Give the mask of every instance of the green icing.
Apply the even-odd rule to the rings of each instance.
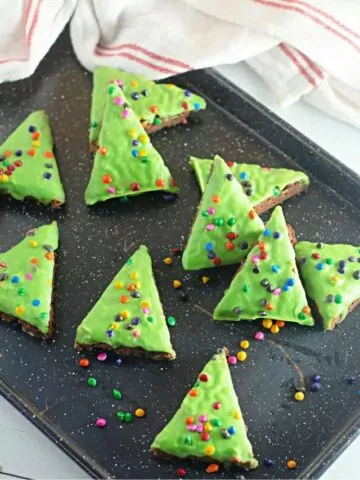
[[[0,193],[7,193],[17,200],[22,200],[27,197],[31,197],[47,205],[53,201],[64,203],[65,199],[64,191],[61,182],[56,161],[52,151],[53,142],[48,118],[44,111],[36,111],[29,115],[26,119],[7,139],[0,147]]]
[[[206,186],[192,230],[182,258],[183,267],[186,271],[212,267],[219,265],[235,264],[240,262],[255,242],[258,236],[264,228],[264,224],[252,208],[240,185],[234,178],[225,162],[219,157],[215,157],[213,170],[209,181]]]
[[[121,347],[134,348],[139,347],[149,352],[169,353],[175,359],[175,353],[172,347],[168,330],[152,270],[151,258],[146,246],[141,246],[128,260],[106,289],[96,304],[77,328],[76,344],[87,346],[100,343],[104,343],[115,349]]]
[[[256,244],[249,253],[239,272],[235,276],[224,296],[215,309],[213,316],[215,320],[229,320],[236,321],[245,319],[250,320],[268,317],[273,319],[299,323],[302,325],[313,326],[314,322],[306,298],[304,290],[298,276],[295,260],[295,253],[289,238],[286,222],[281,208],[276,206],[265,229],[258,239]]]
[[[97,142],[99,135],[106,102],[106,93],[109,82],[119,81],[123,86],[125,96],[139,119],[153,124],[160,120],[170,117],[177,116],[187,110],[190,111],[204,109],[206,108],[206,103],[204,99],[188,91],[186,91],[172,84],[157,84],[144,77],[119,70],[114,68],[102,67],[97,67],[94,72],[93,79],[93,87],[91,113],[90,138],[90,143]]]
[[[56,222],[43,226],[29,232],[21,242],[6,252],[0,254],[0,312],[13,316],[34,326],[46,336],[49,332],[50,314],[52,306],[52,287],[54,271],[54,252],[58,247],[58,229]]]
[[[123,92],[118,86],[112,85],[108,89],[105,112],[104,113],[103,126],[100,133],[99,144],[94,160],[94,164],[89,184],[85,193],[85,200],[87,205],[91,205],[99,201],[104,201],[111,198],[132,195],[138,195],[146,192],[163,190],[177,193],[178,190],[170,173],[158,151],[153,147],[148,136],[131,108],[127,103]]]
[[[247,437],[247,430],[241,412],[236,394],[234,390],[225,352],[215,354],[205,366],[194,386],[189,392],[183,401],[179,409],[171,420],[157,436],[151,446],[153,450],[159,449],[163,452],[181,458],[191,457],[206,458],[212,461],[228,464],[236,464],[240,466],[245,463],[248,468],[255,468],[259,465],[253,454],[251,444]],[[201,439],[202,433],[208,433],[208,438]],[[200,431],[192,431],[197,427]]]
[[[338,318],[340,322],[345,319],[350,305],[360,298],[360,247],[341,244],[332,244],[312,243],[303,241],[296,244],[295,249],[296,257],[304,282],[305,288],[309,296],[315,303],[323,320],[323,326],[325,330],[331,330],[335,325],[334,320]]]
[[[277,197],[290,185],[296,182],[301,182],[306,185],[309,185],[310,181],[307,175],[300,171],[281,168],[267,168],[256,165],[242,163],[228,162],[227,163],[236,180],[243,186],[243,189],[249,198],[250,202],[254,207],[270,198]],[[190,164],[194,170],[198,182],[201,190],[203,192],[211,171],[213,160],[190,157]]]

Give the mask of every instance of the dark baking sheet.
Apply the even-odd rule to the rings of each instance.
[[[301,328],[290,324],[277,336],[267,335],[267,339],[280,343],[308,377],[318,372],[323,378],[321,392],[307,395],[304,403],[293,402],[292,395],[297,375],[280,350],[271,342],[251,341],[259,323],[214,323],[197,305],[211,312],[230,281],[237,266],[210,270],[210,283],[204,287],[197,273],[182,272],[179,258],[168,268],[161,260],[169,255],[171,247],[182,245],[200,197],[196,182],[187,162],[188,155],[209,156],[218,153],[227,158],[274,166],[303,168],[311,174],[312,183],[308,193],[287,202],[284,207],[286,218],[295,228],[298,238],[318,241],[359,243],[359,178],[244,94],[211,72],[194,72],[174,80],[179,84],[190,84],[208,97],[208,109],[192,118],[188,128],[182,126],[154,134],[153,141],[168,163],[181,188],[179,199],[172,204],[156,194],[138,197],[125,204],[114,201],[88,209],[82,201],[91,166],[87,137],[92,76],[82,69],[72,54],[67,35],[64,34],[31,79],[0,86],[0,139],[4,139],[32,109],[45,108],[50,116],[57,148],[57,156],[67,195],[67,206],[58,212],[0,197],[0,249],[7,250],[30,228],[57,219],[60,227],[61,242],[56,279],[55,307],[57,331],[53,342],[42,343],[7,325],[0,325],[0,391],[90,473],[96,477],[139,478],[175,478],[178,466],[185,466],[190,478],[204,478],[204,465],[183,462],[165,463],[155,461],[148,450],[152,439],[171,417],[201,369],[218,347],[226,346],[233,352],[238,351],[240,339],[251,339],[247,362],[232,368],[232,375],[260,467],[255,473],[221,469],[216,478],[236,478],[242,473],[247,478],[316,478],[355,435],[359,425],[360,413],[358,396],[360,361],[359,347],[360,308],[331,334],[318,328]],[[170,333],[179,358],[171,363],[124,358],[122,367],[116,367],[111,357],[104,365],[93,358],[91,370],[82,370],[77,365],[80,356],[72,349],[76,327],[128,256],[143,242],[150,247],[155,266],[155,272],[166,313],[175,315],[178,321]],[[117,408],[131,409],[145,407],[147,416],[130,424],[118,424],[115,415]],[[93,427],[98,415],[108,418],[108,426],[102,430]],[[111,391],[115,386],[125,394],[121,402],[113,401]],[[98,388],[87,388],[86,379],[91,374],[98,379]],[[285,468],[288,458],[295,458],[299,465],[295,472]],[[183,280],[183,291],[175,291],[170,283],[177,278]],[[265,456],[274,459],[274,468],[267,469],[261,465]],[[345,383],[345,375],[356,375],[358,385],[350,386]],[[179,298],[185,291],[190,299],[184,303]]]

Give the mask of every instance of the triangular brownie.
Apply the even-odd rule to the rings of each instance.
[[[145,245],[141,247],[129,258],[77,329],[75,346],[80,350],[98,348],[112,350],[119,354],[132,355],[141,355],[156,359],[174,359],[176,355],[172,347],[161,303],[153,274],[151,258]]]
[[[180,123],[188,116],[191,111],[195,111],[206,108],[206,103],[204,99],[188,90],[184,90],[172,84],[158,84],[144,77],[113,68],[105,67],[97,67],[94,72],[93,77],[93,87],[91,113],[90,136],[90,144],[96,145],[102,123],[106,100],[106,92],[110,81],[115,82],[122,86],[128,102],[143,125],[148,133]]]
[[[85,196],[86,204],[90,205],[116,197],[122,197],[130,195],[137,195],[151,191],[162,191],[177,192],[178,190],[170,173],[158,151],[152,145],[149,138],[126,99],[120,87],[116,85],[110,85],[106,94],[106,105],[100,137],[89,184],[86,190]]]
[[[211,463],[218,462],[228,465],[230,464],[247,468],[256,468],[259,462],[254,458],[251,444],[247,436],[247,428],[244,422],[237,397],[234,389],[226,357],[226,349],[215,355],[205,366],[174,416],[161,432],[156,437],[151,447],[153,454],[157,457],[169,458],[174,457],[204,460]]]
[[[22,241],[6,252],[0,254],[0,317],[7,322],[19,322],[23,330],[32,335],[44,338],[51,338],[54,332],[54,325],[52,305],[54,268],[55,262],[55,251],[58,247],[58,230],[56,222],[30,231]]]
[[[188,270],[194,270],[223,265],[239,263],[254,243],[264,227],[263,222],[252,208],[248,199],[242,190],[241,186],[235,179],[226,163],[219,157],[215,157],[213,170],[204,192],[182,259],[183,269]]]
[[[243,186],[243,190],[249,198],[250,202],[257,213],[262,213],[307,189],[310,182],[309,177],[304,173],[300,171],[282,168],[276,168],[262,167],[258,165],[230,162],[230,160],[227,164],[237,181]],[[190,157],[190,164],[194,171],[201,190],[203,193],[211,171],[213,160]]]
[[[228,320],[232,321],[245,320],[251,320],[268,317],[272,319],[298,323],[302,325],[313,326],[314,322],[306,298],[305,292],[299,278],[295,260],[295,254],[290,237],[290,233],[280,206],[274,209],[266,227],[232,281],[229,288],[215,310],[213,316],[215,320]]]
[[[302,241],[295,245],[296,257],[307,294],[313,301],[322,319],[324,330],[332,330],[336,325],[344,320],[349,312],[353,310],[360,302],[360,247],[342,244],[335,244],[313,243]]]
[[[53,151],[53,142],[48,118],[44,111],[36,111],[28,116],[0,147],[0,193],[6,193],[18,200],[23,200],[27,198],[32,198],[46,205],[50,204],[54,209],[65,202],[65,197]]]

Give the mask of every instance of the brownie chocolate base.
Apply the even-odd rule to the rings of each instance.
[[[143,357],[148,358],[154,360],[174,360],[177,356],[174,354],[163,352],[151,352],[146,350],[141,347],[127,348],[129,347],[119,347],[115,349],[105,343],[98,343],[89,345],[76,342],[74,347],[79,351],[87,350],[92,351],[97,349],[111,351],[118,355],[131,356]]]
[[[0,317],[4,322],[9,323],[18,323],[23,331],[32,336],[41,338],[44,340],[48,340],[52,338],[54,334],[55,328],[55,324],[54,320],[53,309],[51,309],[50,314],[49,329],[47,334],[46,334],[33,325],[17,317],[1,312],[0,313]]]
[[[292,197],[300,194],[306,190],[308,186],[304,182],[301,181],[290,184],[284,188],[278,197],[274,196],[267,199],[258,204],[253,207],[257,214],[265,213],[265,212],[282,203]]]

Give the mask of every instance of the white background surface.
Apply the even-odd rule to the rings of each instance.
[[[33,478],[50,478],[62,479],[90,478],[82,470],[4,399],[0,395],[0,464],[3,471]],[[325,116],[320,112],[302,102],[284,110],[280,108],[262,80],[245,65],[219,67],[219,71],[236,84],[272,110],[278,115],[355,171],[360,175],[360,131],[352,127]],[[322,480],[359,480],[358,458],[360,454],[360,436],[323,475]],[[0,479],[5,478],[11,478],[0,475]]]

